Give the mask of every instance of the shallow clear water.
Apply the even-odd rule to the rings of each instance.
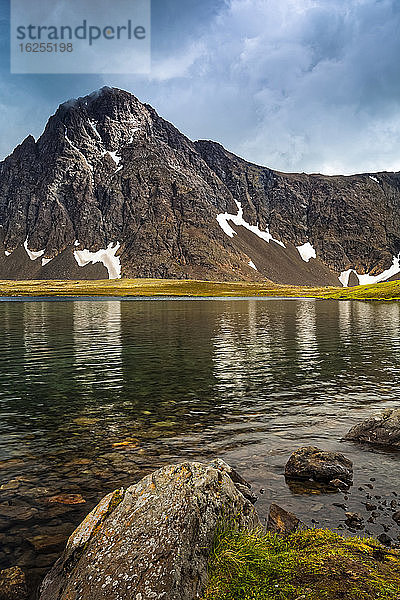
[[[70,531],[106,492],[136,480],[159,465],[195,458],[205,460],[220,456],[232,464],[259,490],[264,489],[257,506],[264,516],[272,499],[307,521],[335,527],[343,524],[344,510],[331,504],[343,502],[343,494],[329,494],[319,488],[287,487],[282,473],[291,451],[304,444],[342,451],[354,461],[355,484],[346,502],[350,510],[360,510],[367,492],[391,501],[399,490],[400,453],[376,451],[339,440],[354,423],[377,410],[399,405],[400,345],[400,304],[297,300],[229,300],[51,301],[0,301],[0,569],[17,563],[37,575],[54,561]],[[400,533],[384,507],[381,518],[366,528],[374,534],[382,533],[384,523],[391,525],[390,534],[394,539]],[[81,494],[81,504],[53,503],[54,495]],[[373,490],[361,486],[374,477]]]

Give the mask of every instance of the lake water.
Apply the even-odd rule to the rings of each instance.
[[[344,502],[342,494],[310,487],[286,485],[283,475],[284,466],[292,450],[310,444],[343,452],[354,461],[355,483],[346,503],[350,510],[362,510],[367,492],[389,502],[399,492],[400,454],[339,441],[354,423],[381,409],[400,405],[400,304],[271,299],[179,300],[87,300],[71,301],[0,301],[0,568],[20,564],[37,580],[54,561],[72,530],[106,492],[130,484],[160,465],[194,458],[206,461],[218,456],[235,466],[259,493],[258,510],[265,517],[272,499],[310,523],[343,528],[344,510],[332,504]],[[400,534],[384,505],[375,523],[367,523],[367,530],[376,535],[389,526],[393,540]]]

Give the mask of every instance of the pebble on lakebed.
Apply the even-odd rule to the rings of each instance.
[[[0,571],[0,600],[28,600],[28,591],[24,572],[18,567],[12,567]]]

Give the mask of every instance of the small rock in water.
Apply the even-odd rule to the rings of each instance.
[[[25,538],[38,552],[48,551],[52,549],[56,549],[61,546],[66,542],[66,534],[54,534],[50,535],[38,535]]]
[[[17,567],[12,567],[7,569],[0,571],[0,600],[28,600],[28,592],[26,582],[25,575],[21,568]]]
[[[366,419],[349,430],[344,439],[347,440],[381,446],[386,446],[394,448],[400,447],[400,409],[388,409],[383,412]]]
[[[393,520],[397,523],[396,524],[400,525],[400,511],[398,511],[392,515]]]
[[[292,513],[285,510],[273,502],[270,507],[266,529],[271,532],[285,535],[296,531],[299,529],[304,529],[305,525]]]
[[[391,538],[385,533],[383,533],[379,535],[377,539],[384,545],[389,546],[390,546],[392,542]]]
[[[353,528],[360,529],[362,528],[364,519],[363,518],[359,513],[349,512],[345,512],[346,518],[346,524],[347,526]]]
[[[352,462],[340,453],[322,450],[315,447],[309,446],[300,448],[292,453],[285,467],[285,477],[288,479],[302,479],[304,480],[313,479],[314,481],[328,483],[337,479],[349,485],[352,485],[353,475],[353,466]]]
[[[329,484],[338,489],[343,491],[347,491],[349,489],[349,485],[341,480],[336,478],[330,481]]]
[[[5,503],[0,504],[0,516],[11,520],[18,521],[26,521],[32,518],[38,514],[38,510],[34,508],[26,506],[12,506]]]
[[[88,427],[93,425],[97,423],[100,420],[97,418],[90,418],[84,417],[80,417],[75,419],[74,418],[74,423],[82,427]]]
[[[79,494],[61,494],[56,496],[45,499],[49,503],[57,503],[69,505],[82,504],[87,501]]]
[[[342,503],[333,503],[333,506],[340,508],[344,510],[347,510],[348,508],[346,504]]]
[[[365,505],[367,511],[375,511],[377,508],[377,506],[368,502]]]

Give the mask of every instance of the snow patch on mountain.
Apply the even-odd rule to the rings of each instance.
[[[117,155],[117,152],[113,151],[115,152],[108,151],[108,154],[112,157],[114,161],[117,165],[118,166],[121,160],[121,156]]]
[[[261,231],[257,225],[251,225],[244,220],[243,215],[243,209],[240,202],[235,200],[238,210],[237,216],[227,213],[223,213],[216,216],[217,220],[220,226],[227,235],[232,238],[236,233],[227,221],[231,221],[238,226],[242,226],[244,227],[268,243],[272,241],[285,248],[285,245],[281,241],[274,239],[269,232],[269,228],[267,227],[266,231]]]
[[[312,245],[308,242],[304,244],[296,247],[303,261],[308,262],[309,262],[311,258],[316,258],[316,252]]]
[[[46,250],[34,251],[29,250],[28,245],[28,239],[27,237],[24,243],[24,247],[30,259],[33,261],[41,257],[42,257]]]
[[[393,257],[393,263],[391,267],[380,274],[375,276],[368,274],[358,274],[356,270],[352,269],[348,269],[347,271],[344,271],[340,274],[339,279],[344,287],[348,287],[349,280],[351,272],[357,275],[360,285],[364,285],[377,283],[385,281],[391,277],[400,273],[400,253],[398,257]]]
[[[252,263],[254,262],[250,260],[248,264],[250,267],[257,271],[258,270],[254,263]]]
[[[73,254],[77,263],[81,267],[85,266],[90,263],[94,264],[100,262],[106,267],[108,271],[109,279],[117,279],[121,278],[121,270],[120,257],[115,255],[120,248],[120,242],[110,243],[106,249],[101,249],[96,252],[91,252],[87,249],[79,250],[74,250]],[[79,242],[75,241],[75,246],[79,246]]]

